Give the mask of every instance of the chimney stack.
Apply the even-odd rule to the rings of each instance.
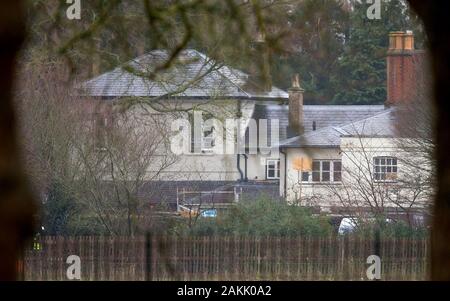
[[[405,104],[411,102],[417,93],[417,64],[418,56],[414,46],[414,36],[412,31],[398,31],[389,33],[389,48],[387,54],[387,96],[386,105],[388,106]]]
[[[303,96],[304,90],[301,88],[300,83],[299,75],[297,73],[292,80],[292,87],[288,90],[289,96],[289,126],[288,130],[290,138],[301,135],[304,133],[304,123]]]

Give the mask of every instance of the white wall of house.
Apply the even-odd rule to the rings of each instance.
[[[301,181],[301,175],[299,171],[295,169],[294,164],[296,158],[309,158],[313,160],[341,160],[341,156],[338,148],[289,148],[284,150],[287,158],[286,161],[286,174],[284,163],[285,161],[283,153],[281,156],[281,166],[280,195],[284,196],[286,186],[286,193],[285,197],[288,203],[297,204],[304,206],[318,206],[327,204],[329,199],[325,197],[328,193],[324,184],[320,183],[305,182]],[[320,203],[316,200],[316,199],[320,199]]]
[[[174,156],[171,151],[170,146],[170,140],[176,133],[171,131],[170,127],[173,120],[180,118],[184,118],[188,120],[188,114],[181,111],[192,108],[210,113],[217,119],[224,123],[226,119],[237,119],[238,115],[238,100],[207,100],[203,101],[197,100],[185,100],[171,104],[166,104],[167,108],[174,110],[174,112],[164,113],[157,112],[148,107],[137,106],[127,112],[127,116],[132,116],[136,121],[136,127],[137,131],[154,131],[154,129],[144,128],[142,120],[148,118],[149,114],[157,116],[161,119],[165,126],[166,130],[158,130],[162,136],[165,136],[167,144],[161,143],[158,148],[158,156],[155,156],[155,160],[149,166],[147,174],[148,180],[187,181],[235,181],[241,178],[237,168],[237,162],[236,151],[232,154],[217,154],[208,152],[198,153],[189,153],[190,149],[190,141],[185,142],[185,153],[180,155],[175,156],[176,160],[165,168],[161,168],[168,156]],[[245,129],[253,113],[255,101],[241,101],[241,114],[242,122],[239,135],[243,136],[245,133]],[[264,167],[261,168],[249,161],[248,171],[255,172],[259,175],[264,175]],[[244,160],[242,156],[241,165],[244,172]]]
[[[405,147],[405,140],[390,138],[381,138],[341,137],[341,148],[293,148],[285,149],[287,156],[286,177],[284,177],[284,157],[281,158],[281,168],[280,195],[284,195],[284,184],[286,180],[286,199],[289,203],[293,203],[305,206],[320,206],[324,211],[332,207],[358,207],[401,208],[406,209],[425,208],[429,203],[431,193],[431,188],[427,186],[429,178],[429,164],[425,163],[421,149]],[[294,160],[299,157],[310,158],[314,160],[336,161],[341,159],[341,180],[333,183],[333,175],[330,182],[311,182],[311,177],[307,183],[300,180],[300,173],[294,169]]]
[[[422,144],[412,139],[390,138],[380,138],[342,137],[341,142],[343,173],[343,186],[351,187],[342,189],[357,191],[355,197],[361,206],[374,206],[394,208],[400,207],[404,209],[423,208],[428,207],[432,191],[430,175],[431,167],[431,162],[427,159],[423,149],[417,146]],[[374,190],[378,200],[365,196],[363,191],[368,189]]]
[[[272,164],[277,161],[278,161],[281,166],[281,157],[277,154],[269,155],[264,155],[259,154],[255,155],[248,155],[248,169],[247,175],[249,180],[258,181],[275,181],[280,180],[281,176],[280,171],[281,173],[281,167],[280,165],[277,172],[275,172],[269,175],[267,169],[268,161],[272,162]],[[244,167],[244,163],[241,161],[242,168]]]

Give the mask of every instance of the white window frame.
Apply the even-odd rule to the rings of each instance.
[[[306,173],[310,174],[308,176],[308,181],[303,181],[303,177],[302,174],[306,172],[302,172],[301,177],[301,181],[304,183],[320,184],[323,183],[335,183],[337,184],[342,182],[342,160],[340,159],[315,159],[313,160],[313,164],[314,166],[314,162],[319,162],[320,166],[319,173],[320,180],[318,181],[313,181],[313,173],[314,169]],[[323,178],[323,162],[329,162],[330,164],[330,168],[328,171],[330,174],[330,180],[328,181],[324,181]],[[341,164],[341,168],[340,171],[341,175],[341,179],[336,181],[335,181],[334,177],[335,171],[335,167],[334,167],[337,162]]]
[[[215,145],[214,132],[214,127],[213,127],[208,135],[206,133],[202,128],[201,151],[204,153],[212,153]]]
[[[280,159],[266,159],[266,179],[269,180],[279,180],[280,178]],[[275,176],[271,177],[269,175],[269,166],[271,163],[274,164],[275,168],[273,169]]]
[[[373,176],[374,182],[378,183],[382,183],[397,182],[398,176],[398,158],[393,156],[375,156],[377,157],[373,157]],[[387,179],[387,174],[392,174],[395,176],[391,179]],[[385,160],[383,165],[381,161],[381,160]],[[377,173],[381,176],[377,178]],[[385,171],[381,171],[384,167]],[[378,173],[377,170],[377,166],[379,169]],[[379,163],[377,164],[377,160],[379,160]],[[392,171],[388,172],[388,170],[389,169]],[[382,175],[384,178],[381,177]],[[389,164],[387,163],[390,162]]]
[[[190,146],[191,154],[197,155],[202,154],[212,154],[214,150],[215,142],[214,133],[215,129],[213,125],[210,130],[206,131],[204,126],[205,120],[201,120],[201,137],[197,142],[195,139],[195,132],[193,120],[194,112],[189,113],[189,119],[191,128],[190,135]],[[200,144],[198,149],[196,145],[196,141],[199,145]]]

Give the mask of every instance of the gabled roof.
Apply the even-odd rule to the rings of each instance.
[[[308,132],[300,136],[294,137],[281,142],[280,145],[283,148],[314,147],[339,147],[341,137],[396,137],[395,122],[395,109],[388,109],[369,117],[357,121],[353,121],[347,124],[339,126],[330,126],[314,131]]]
[[[159,66],[166,62],[169,56],[168,52],[164,50],[154,50],[125,64],[86,82],[82,86],[85,94],[95,97],[161,97],[196,98],[205,98],[218,97],[222,98],[269,99],[288,99],[288,94],[282,90],[274,87],[269,92],[257,92],[246,89],[249,76],[242,71],[219,64],[205,55],[193,49],[188,49],[181,52],[175,64],[171,67],[158,73],[155,80],[141,74],[150,74]]]
[[[316,130],[334,126],[341,126],[364,119],[385,111],[384,105],[304,105],[304,119],[305,133],[313,131],[313,122],[316,126]],[[278,120],[280,129],[279,136],[280,142],[288,138],[289,113],[289,109],[287,105],[256,105],[252,117],[254,120],[267,119],[270,126],[270,120]],[[272,134],[269,132],[269,140]],[[269,125],[269,130],[271,129]]]

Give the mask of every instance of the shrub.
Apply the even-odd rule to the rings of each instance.
[[[302,207],[287,204],[279,201],[275,201],[266,197],[255,201],[243,201],[215,218],[200,218],[191,230],[191,234],[202,235],[211,235],[215,234],[226,235],[267,235],[282,236],[305,235],[312,235],[316,236],[327,235],[332,232],[332,227],[326,218],[314,216],[310,210]]]

